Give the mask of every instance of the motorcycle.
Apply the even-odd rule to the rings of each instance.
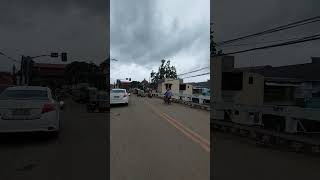
[[[164,103],[167,104],[171,104],[172,100],[172,98],[171,97],[167,98],[169,97],[164,97]]]

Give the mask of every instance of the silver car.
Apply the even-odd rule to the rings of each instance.
[[[129,101],[129,97],[127,92],[126,89],[112,89],[110,95],[110,104],[123,104],[128,105]]]
[[[0,132],[49,132],[55,135],[57,135],[60,129],[60,113],[59,102],[56,102],[53,97],[50,89],[46,87],[32,86],[17,86],[13,87],[10,87],[4,90],[0,95]]]

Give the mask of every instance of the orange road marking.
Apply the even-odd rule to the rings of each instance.
[[[193,141],[201,146],[205,151],[210,152],[210,143],[205,139],[190,129],[184,126],[184,125],[168,115],[158,110],[152,105],[149,103],[145,101],[144,101],[145,103],[149,105],[149,106],[153,111],[164,119],[168,122],[178,130]]]

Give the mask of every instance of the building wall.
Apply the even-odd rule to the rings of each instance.
[[[235,98],[235,102],[240,104],[253,105],[263,105],[264,99],[264,77],[258,74],[252,73],[244,73],[243,76],[243,90],[239,92]],[[250,76],[252,79],[252,84],[249,84],[249,80]]]
[[[166,84],[171,84],[171,91],[174,93],[179,93],[180,81],[181,80],[175,79],[165,79],[164,82],[163,82],[158,85],[158,89],[159,93],[163,93],[166,92]]]
[[[186,89],[184,93],[184,94],[191,95],[192,95],[193,91],[193,86],[189,84],[186,85]]]
[[[193,91],[193,86],[190,84],[184,84],[186,85],[186,89],[184,90],[180,90],[179,88],[179,93],[185,95],[192,95]]]
[[[211,71],[210,75],[210,79],[213,80],[211,84],[210,85],[210,89],[212,89],[211,94],[212,101],[211,99],[210,104],[210,105],[212,108],[210,112],[210,118],[213,119],[220,119],[220,120],[224,119],[224,113],[220,111],[216,111],[214,107],[216,105],[213,103],[221,101],[221,88],[222,70],[222,64],[223,58],[221,57],[211,57],[210,62],[210,71]]]

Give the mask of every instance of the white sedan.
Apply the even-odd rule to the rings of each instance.
[[[46,87],[32,86],[17,86],[13,87],[9,87],[0,94],[0,132],[49,132],[55,135],[57,135],[60,129],[60,112],[59,103],[55,101],[53,97],[50,89]]]
[[[112,89],[110,93],[110,104],[123,104],[128,105],[129,101],[129,96],[126,90],[127,89]]]

